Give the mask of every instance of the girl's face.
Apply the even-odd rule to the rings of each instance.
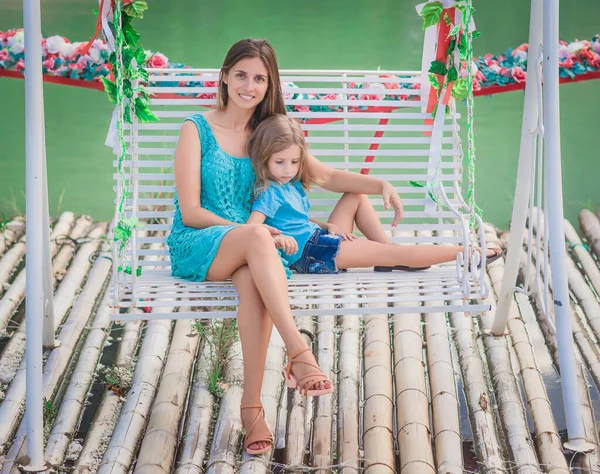
[[[259,58],[246,58],[237,62],[231,69],[227,75],[223,77],[223,80],[228,87],[228,98],[240,108],[247,109],[256,107],[263,99],[268,89],[268,73],[263,61]]]
[[[299,171],[301,156],[302,156],[301,149],[298,145],[293,145],[288,148],[273,154],[270,158],[267,164],[268,170],[271,176],[280,184],[286,184],[296,177]]]

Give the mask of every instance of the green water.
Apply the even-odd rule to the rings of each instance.
[[[136,24],[145,48],[163,52],[172,60],[199,67],[219,67],[228,47],[240,38],[251,36],[267,37],[276,48],[282,68],[416,69],[420,67],[423,36],[413,0],[308,0],[296,2],[218,0],[214,1],[181,0],[176,2],[152,1],[145,18]],[[47,151],[51,211],[68,210],[106,220],[112,218],[112,153],[103,145],[112,109],[102,92],[58,85],[45,84]],[[523,99],[522,91],[476,99],[477,201],[484,210],[484,219],[506,228],[510,219],[515,182]],[[561,86],[561,114],[565,214],[573,223],[582,206],[600,203],[597,181],[600,174],[598,127],[600,120],[600,80]],[[24,81],[0,77],[0,212],[12,215],[15,206],[24,211],[25,174],[24,127]],[[483,33],[476,43],[476,54],[499,53],[528,40],[528,2],[513,0],[501,2],[474,0],[477,27]],[[60,34],[74,41],[86,40],[93,34],[95,19],[91,13],[98,2],[82,0],[42,0],[42,27],[44,35]],[[580,0],[572,3],[562,2],[560,36],[564,40],[587,39],[600,32],[600,3],[596,0]],[[0,5],[0,30],[22,26],[22,0],[1,0]]]

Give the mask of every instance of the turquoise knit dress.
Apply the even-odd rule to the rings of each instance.
[[[202,207],[227,220],[237,223],[246,223],[251,210],[252,191],[255,181],[255,175],[249,158],[235,158],[221,149],[207,121],[202,114],[195,114],[185,119],[195,123],[198,129],[201,145],[201,191],[200,202]],[[183,225],[177,193],[175,195],[175,212],[171,232],[167,240],[169,249],[173,276],[195,281],[204,281],[224,236],[236,226],[212,226],[201,230]]]

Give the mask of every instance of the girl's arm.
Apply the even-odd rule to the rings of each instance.
[[[334,192],[341,193],[372,194],[380,194],[383,198],[385,209],[389,209],[390,205],[394,208],[395,214],[392,224],[394,228],[403,217],[403,208],[401,200],[394,188],[389,182],[373,177],[351,172],[331,168],[326,165],[313,156],[309,154],[308,158],[309,168],[312,175],[324,189]]]
[[[218,225],[237,225],[201,207],[200,201],[201,181],[201,147],[199,134],[195,124],[186,120],[182,126],[175,154],[174,165],[175,179],[183,225],[200,229]]]
[[[250,225],[263,224],[266,218],[265,214],[262,213],[257,211],[252,211],[250,214],[249,218],[247,220],[246,224]]]

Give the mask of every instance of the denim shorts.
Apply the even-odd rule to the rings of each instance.
[[[307,274],[326,274],[339,273],[335,260],[339,250],[341,241],[343,240],[343,236],[332,235],[321,229],[317,229],[312,235],[304,248],[301,258],[289,267],[298,273]]]

